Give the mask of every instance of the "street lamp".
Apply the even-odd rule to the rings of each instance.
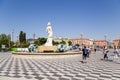
[[[11,39],[11,35],[9,33],[8,37],[9,41],[9,48],[10,50],[10,45]]]
[[[107,44],[107,34],[104,35],[105,41]],[[107,45],[106,44],[106,46],[107,46]]]
[[[82,32],[80,33],[81,39],[81,45],[83,49],[83,38],[82,40],[83,36],[83,33]]]
[[[36,36],[34,32],[33,37],[33,41],[35,41],[35,36]]]
[[[12,40],[14,43],[14,28],[12,31]]]
[[[107,35],[106,33],[104,36],[105,37],[105,41],[106,41]]]
[[[18,34],[17,36],[17,49],[18,47],[19,41],[18,38]]]

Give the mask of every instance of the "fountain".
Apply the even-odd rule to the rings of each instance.
[[[37,52],[55,52],[57,50],[57,46],[53,46],[52,42],[53,38],[53,34],[52,27],[50,22],[48,22],[46,30],[47,34],[48,32],[48,37],[46,42],[45,45],[41,46],[38,46],[37,50],[39,51]]]
[[[48,34],[46,43],[45,44],[41,46],[37,46],[34,44],[30,44],[28,48],[14,48],[14,52],[11,53],[15,54],[19,54],[22,55],[20,54],[25,55],[34,55],[39,54],[37,55],[43,54],[41,55],[50,54],[48,55],[55,54],[72,54],[70,53],[74,54],[77,52],[73,51],[75,52],[71,51],[73,52],[69,51],[70,50],[70,46],[65,45],[61,44],[57,45],[59,46],[55,46],[52,44],[53,38],[53,34],[52,27],[50,22],[48,22],[46,29],[47,34]]]

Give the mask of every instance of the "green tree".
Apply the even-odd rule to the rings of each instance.
[[[23,47],[24,47],[25,44],[26,46],[26,33],[25,33],[22,31],[21,30],[19,36],[20,46]]]
[[[10,41],[10,48],[14,47],[14,42],[12,41]]]
[[[0,48],[3,44],[4,45],[7,47],[9,46],[9,39],[7,35],[5,34],[1,34],[0,37]]]
[[[39,39],[35,40],[34,44],[38,45],[42,45],[46,43],[47,39],[45,38],[37,38]]]
[[[65,46],[66,43],[63,39],[60,43],[60,44],[64,44]]]
[[[68,41],[68,45],[71,46],[72,44],[72,42],[70,41]]]
[[[60,43],[58,42],[53,40],[53,42],[52,40],[53,45],[58,45]]]
[[[40,43],[38,39],[37,38],[34,42],[34,44],[39,45],[40,45]]]
[[[75,44],[75,46],[79,47],[80,45],[79,44]]]
[[[22,31],[20,31],[19,38],[20,43],[26,43],[26,33],[25,33]]]
[[[23,43],[23,31],[20,31],[19,38],[20,43]]]
[[[23,33],[23,43],[26,43],[26,33]]]

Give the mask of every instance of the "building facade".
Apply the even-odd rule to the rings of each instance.
[[[72,42],[72,46],[73,45],[79,44],[81,46],[85,46],[94,48],[95,47],[103,47],[108,46],[108,42],[105,40],[96,40],[85,38],[71,38],[68,40]]]
[[[68,40],[72,42],[72,46],[73,45],[79,44],[81,46],[85,45],[86,46],[90,46],[91,44],[91,40],[87,38],[71,38]]]
[[[108,42],[105,40],[94,40],[94,42],[95,46],[99,47],[103,47],[108,46]]]
[[[120,39],[117,39],[113,40],[113,47],[116,48],[120,48]]]

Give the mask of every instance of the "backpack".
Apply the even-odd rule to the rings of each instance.
[[[87,54],[88,54],[88,49],[84,49],[84,53]]]

